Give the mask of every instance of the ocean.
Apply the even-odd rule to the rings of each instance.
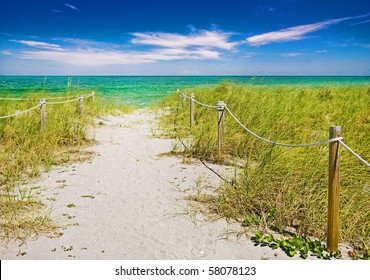
[[[275,85],[306,86],[349,85],[370,85],[370,76],[74,76],[70,77],[66,76],[0,76],[0,96],[7,95],[12,95],[19,96],[26,93],[44,91],[54,94],[64,94],[67,90],[68,82],[70,86],[69,89],[78,90],[94,91],[108,98],[113,97],[120,101],[142,107],[161,99],[179,89],[198,86],[211,86],[226,81],[230,82],[264,86]]]

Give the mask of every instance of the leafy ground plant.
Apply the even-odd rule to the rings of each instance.
[[[264,234],[259,231],[255,231],[255,235],[252,239],[258,244],[262,246],[269,246],[270,248],[277,249],[279,248],[285,252],[288,256],[292,257],[299,254],[301,258],[306,259],[310,254],[316,256],[321,259],[330,259],[334,258],[339,259],[342,257],[341,251],[339,250],[334,253],[328,253],[326,250],[326,246],[319,240],[312,240],[308,237],[296,235],[290,238],[288,238],[281,236],[280,238],[276,238],[271,234]]]

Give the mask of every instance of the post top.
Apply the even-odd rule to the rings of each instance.
[[[226,106],[225,102],[223,101],[218,101],[217,106],[217,110],[224,110]]]
[[[329,136],[331,139],[334,138],[341,137],[342,135],[342,131],[341,126],[330,126],[329,131]]]

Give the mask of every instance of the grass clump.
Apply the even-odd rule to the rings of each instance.
[[[44,204],[39,200],[39,193],[32,189],[10,188],[2,187],[0,198],[0,220],[1,230],[0,239],[6,241],[15,240],[13,239],[24,240],[31,236],[36,236],[41,233],[52,232],[56,230],[57,226],[53,221],[50,214],[50,210],[45,208]]]
[[[30,235],[42,232],[52,232],[56,228],[50,216],[50,212],[41,201],[38,193],[26,191],[18,186],[32,178],[38,177],[41,172],[49,170],[53,165],[57,165],[72,161],[83,160],[89,154],[81,149],[94,143],[94,139],[88,136],[88,127],[94,125],[94,118],[101,115],[122,113],[129,112],[133,108],[120,104],[111,104],[99,97],[95,99],[84,97],[84,114],[80,115],[77,101],[62,104],[46,105],[47,115],[46,128],[41,130],[41,121],[39,108],[18,116],[4,119],[0,119],[0,239],[10,240],[15,239],[23,240]],[[65,94],[63,99],[51,99],[55,97],[44,92],[28,93],[20,97],[26,99],[18,101],[12,100],[0,100],[0,116],[5,116],[31,108],[37,105],[41,96],[51,102],[73,99],[80,94],[86,96],[87,92],[74,92],[70,91]]]
[[[225,163],[245,166],[237,171],[241,175],[234,179],[234,184],[225,184],[218,189],[216,198],[210,201],[210,207],[218,216],[239,221],[245,226],[255,226],[265,228],[271,228],[280,232],[293,231],[300,235],[315,236],[321,239],[325,238],[327,209],[328,145],[300,148],[286,148],[263,142],[245,131],[225,111]],[[251,130],[264,138],[283,143],[310,143],[328,139],[329,126],[341,125],[344,142],[366,159],[370,160],[370,88],[365,86],[252,86],[224,83],[212,88],[187,89],[187,93],[194,92],[196,99],[203,103],[214,105],[220,100],[224,101],[236,117]],[[367,209],[370,204],[370,173],[367,167],[342,148],[340,203],[340,238],[342,242],[348,242],[369,249],[370,243],[370,213]],[[182,108],[181,95],[173,95],[163,101],[162,106],[169,109],[170,114],[163,117],[161,124],[165,134],[192,140],[188,154],[211,161],[220,161],[217,152],[217,111],[195,104],[195,124],[189,133],[189,99],[186,107]]]

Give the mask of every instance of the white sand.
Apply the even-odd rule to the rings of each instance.
[[[98,154],[89,162],[56,168],[31,185],[44,187],[45,201],[53,205],[52,215],[64,222],[79,223],[75,226],[69,226],[62,230],[63,236],[56,238],[41,236],[34,240],[30,239],[20,247],[18,242],[11,244],[6,248],[0,247],[0,259],[259,259],[290,259],[282,251],[254,246],[253,242],[243,235],[238,240],[235,234],[230,234],[226,240],[226,231],[240,230],[239,226],[227,224],[224,220],[208,223],[202,214],[189,215],[187,203],[183,198],[189,191],[182,192],[177,189],[190,190],[196,188],[196,181],[201,175],[203,185],[209,183],[217,187],[221,180],[200,163],[190,164],[183,164],[181,158],[158,156],[171,151],[173,140],[152,137],[154,114],[140,109],[131,114],[121,117],[110,117],[103,121],[105,125],[96,129],[95,134],[98,144],[91,148]],[[212,166],[222,172],[223,167]],[[66,207],[73,203],[76,207]],[[67,220],[66,213],[72,218]],[[63,188],[59,188],[63,184],[67,185]],[[18,253],[27,253],[22,256]]]

